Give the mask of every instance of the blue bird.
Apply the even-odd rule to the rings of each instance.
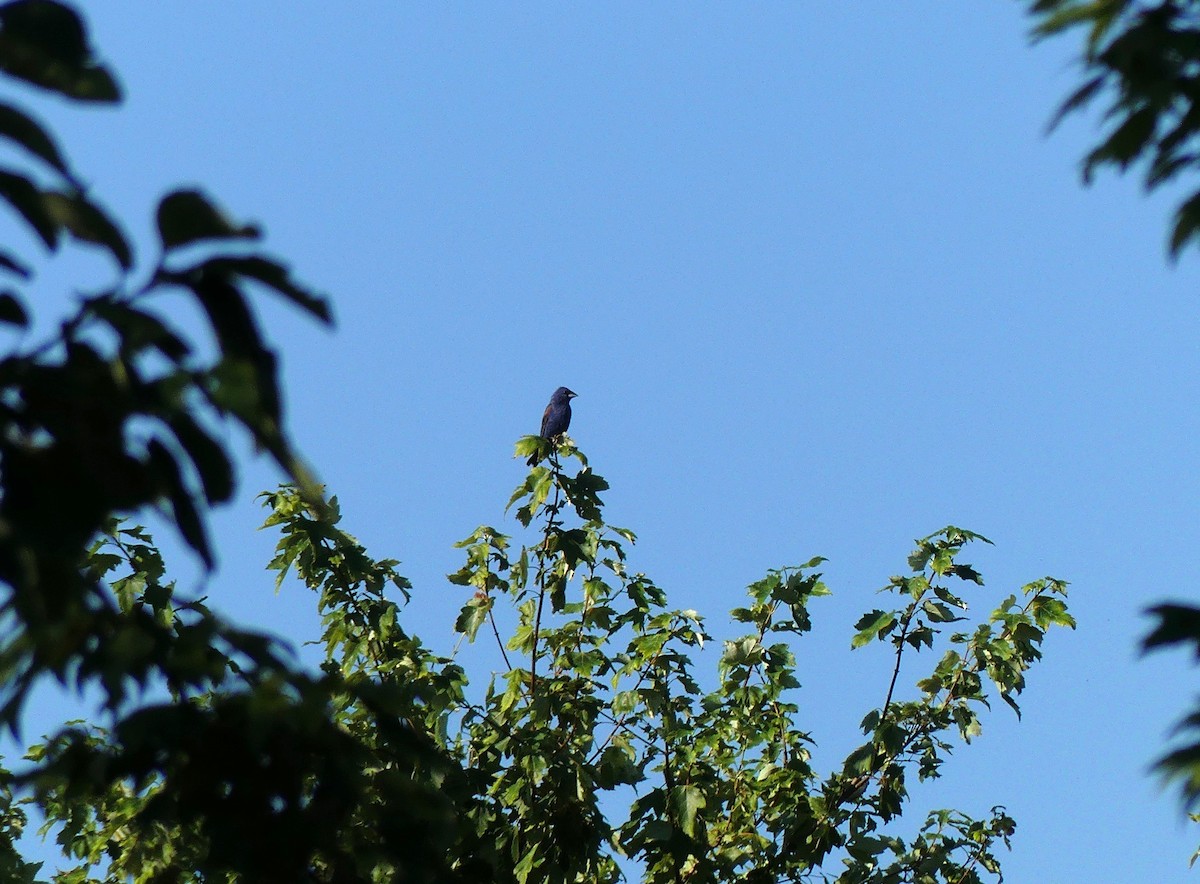
[[[540,432],[540,436],[552,442],[568,430],[572,416],[570,400],[578,395],[566,387],[559,387],[553,393],[543,415]],[[535,451],[526,462],[531,466],[535,465],[539,459],[539,452]]]

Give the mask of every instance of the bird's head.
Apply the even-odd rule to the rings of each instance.
[[[569,400],[577,397],[578,394],[563,386],[557,389],[554,394],[554,398]]]

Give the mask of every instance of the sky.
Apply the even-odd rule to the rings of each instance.
[[[1164,252],[1173,194],[1144,196],[1136,180],[1105,175],[1083,188],[1078,161],[1097,138],[1097,118],[1081,116],[1046,134],[1055,106],[1080,81],[1075,37],[1031,45],[1021,3],[497,4],[277,4],[251,0],[237,4],[93,4],[87,13],[94,40],[127,94],[118,109],[83,109],[23,92],[94,189],[150,255],[155,200],[172,187],[200,185],[236,216],[264,224],[268,247],[335,304],[334,333],[266,300],[259,315],[280,355],[293,438],[344,509],[344,527],[415,582],[405,626],[448,654],[463,591],[444,580],[462,561],[453,544],[483,523],[520,535],[503,505],[526,472],[511,444],[537,428],[548,394],[562,383],[577,392],[571,434],[610,486],[606,517],[640,536],[631,561],[670,593],[672,605],[702,611],[715,638],[734,634],[724,615],[766,570],[823,555],[832,598],[814,601],[815,632],[797,644],[803,712],[826,770],[859,741],[858,721],[885,693],[891,664],[885,646],[850,652],[852,625],[921,537],[951,523],[985,534],[996,546],[968,550],[987,585],[967,597],[982,611],[1044,574],[1069,580],[1078,630],[1051,633],[1016,718],[999,703],[975,743],[956,752],[941,781],[915,790],[917,806],[954,806],[980,815],[1002,803],[1019,822],[1006,881],[1183,881],[1199,836],[1149,770],[1196,693],[1197,672],[1181,652],[1140,656],[1151,603],[1195,597],[1200,555],[1197,515],[1198,254],[1171,265]],[[213,521],[220,566],[211,579],[175,544],[176,573],[230,617],[301,643],[318,635],[312,596],[290,584],[278,596],[263,569],[273,544],[254,496],[280,477],[246,452],[239,498]],[[40,270],[46,304],[106,265],[88,253],[63,255]],[[47,728],[62,718],[68,701],[47,693],[32,716]],[[460,658],[485,668],[491,665],[483,649],[460,648]],[[910,685],[935,663],[932,656],[907,669]],[[719,644],[699,661],[711,672]]]

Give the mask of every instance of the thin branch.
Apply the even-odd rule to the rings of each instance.
[[[986,842],[979,845],[977,849],[969,859],[967,863],[961,867],[961,874],[954,880],[953,884],[961,884],[965,881],[972,868],[981,858],[988,845]]]
[[[499,633],[497,625],[494,616],[494,612],[490,606],[487,615],[494,634],[500,652],[505,664],[506,669],[511,671],[513,668],[507,656],[505,645]]]
[[[920,596],[913,601],[905,615],[899,636],[896,640],[896,651],[894,667],[886,697],[881,711],[880,722],[885,721],[893,698],[895,688],[900,670],[908,630],[915,615]]]
[[[558,460],[557,447],[552,449],[551,458],[554,480],[554,500],[547,510],[547,521],[539,554],[538,584],[539,592],[538,602],[533,629],[531,650],[530,685],[531,696],[536,689],[537,678],[538,646],[546,592],[546,552],[551,534],[557,526],[555,519],[561,508],[560,493],[561,489],[560,478],[561,467]]]

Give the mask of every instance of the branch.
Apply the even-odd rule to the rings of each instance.
[[[488,618],[498,645],[499,650],[507,670],[511,671],[513,668],[507,656],[505,645],[499,633],[492,608],[489,606],[488,614]]]
[[[894,667],[889,686],[880,716],[880,723],[884,722],[891,704],[901,665],[905,644],[905,638],[921,597],[917,597],[911,604],[903,619],[900,633],[896,640],[896,651]]]
[[[555,518],[561,509],[562,504],[560,498],[561,487],[560,480],[560,466],[556,447],[551,452],[554,481],[554,500],[547,510],[547,520],[543,535],[543,540],[539,554],[538,585],[539,595],[533,630],[531,650],[530,688],[531,696],[536,690],[537,676],[538,646],[546,592],[546,553],[550,537],[556,526]]]

